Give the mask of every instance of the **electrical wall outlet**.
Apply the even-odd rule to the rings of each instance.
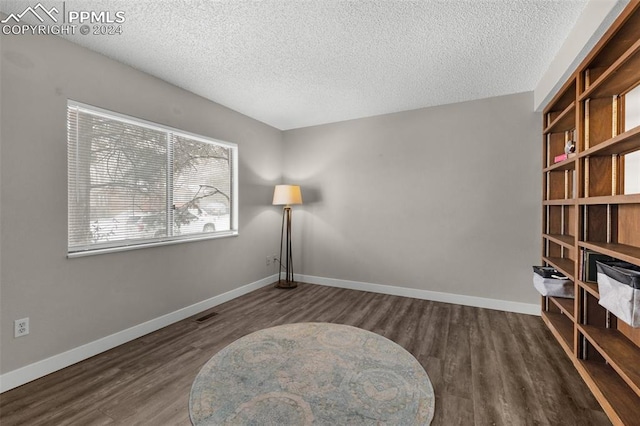
[[[270,266],[272,261],[272,257],[271,256],[267,256],[266,259],[266,266]]]
[[[272,256],[271,254],[271,259],[273,264],[277,265],[279,262],[278,255],[274,254]]]
[[[25,336],[29,334],[29,317],[17,320],[14,321],[14,337],[16,338]]]

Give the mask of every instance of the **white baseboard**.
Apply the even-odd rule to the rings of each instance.
[[[170,313],[62,353],[6,373],[0,376],[0,393],[7,391],[96,355],[206,310],[265,286],[277,281],[277,275],[273,275],[252,283]],[[297,280],[313,284],[415,298],[505,311],[535,315],[540,315],[540,305],[447,293],[393,286],[296,274]]]
[[[6,373],[0,376],[0,393],[7,391],[91,357],[184,319],[265,286],[277,281],[277,275],[273,275],[203,301],[194,304],[146,322],[113,334],[62,353]]]
[[[296,274],[297,281],[334,287],[379,293],[448,303],[519,313],[534,315],[540,316],[540,305],[471,296],[417,289],[353,281]]]

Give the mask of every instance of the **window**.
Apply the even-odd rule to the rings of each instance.
[[[237,145],[195,135],[157,124],[69,101],[67,113],[68,138],[68,252],[70,256],[134,248],[237,234]]]

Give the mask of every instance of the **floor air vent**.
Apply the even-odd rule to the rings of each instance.
[[[216,312],[211,312],[195,319],[195,322],[200,323],[204,322],[219,314]]]

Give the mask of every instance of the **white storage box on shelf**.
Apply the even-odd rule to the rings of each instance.
[[[597,279],[600,297],[599,304],[604,307],[618,318],[633,327],[640,327],[640,267],[624,262],[613,262],[607,263],[597,262]]]
[[[533,280],[534,288],[543,296],[567,298],[574,298],[574,285],[572,281],[565,277],[559,278],[564,276],[556,271],[558,274],[551,274],[544,270],[544,276],[535,272],[541,270],[542,267],[534,267]]]

